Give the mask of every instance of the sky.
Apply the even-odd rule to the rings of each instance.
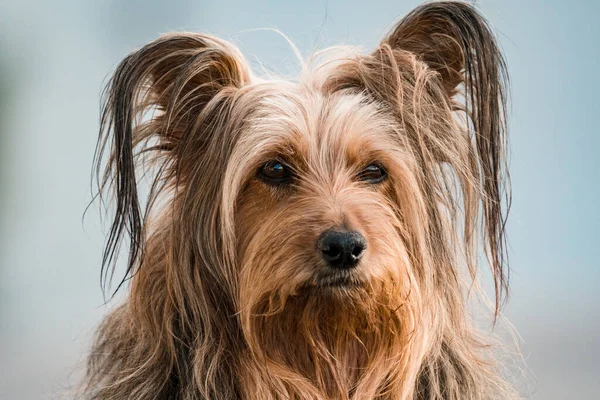
[[[98,126],[101,90],[112,70],[125,55],[167,31],[182,30],[215,34],[236,43],[254,66],[292,75],[299,68],[293,52],[280,34],[258,28],[277,28],[289,37],[305,57],[316,49],[338,44],[353,44],[373,49],[392,23],[421,2],[411,0],[375,1],[308,0],[301,2],[269,1],[74,1],[0,1],[0,399],[46,399],[68,397],[68,389],[78,378],[93,329],[116,302],[105,304],[99,284],[101,254],[105,229],[94,204],[84,219],[82,214],[91,199],[90,174]],[[504,313],[519,334],[521,349],[528,367],[525,394],[534,399],[594,399],[600,396],[600,236],[597,229],[600,224],[600,136],[597,131],[600,54],[599,1],[488,0],[477,2],[498,35],[507,59],[512,84],[510,118],[510,167],[513,191],[513,205],[508,226],[512,294]]]

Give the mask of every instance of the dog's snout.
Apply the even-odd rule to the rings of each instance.
[[[355,231],[343,231],[327,230],[318,238],[318,248],[323,258],[331,268],[347,269],[355,267],[362,256],[366,247],[366,240],[361,234]]]

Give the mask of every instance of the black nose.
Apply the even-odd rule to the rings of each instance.
[[[353,268],[357,264],[366,248],[366,240],[361,234],[355,231],[346,232],[331,230],[326,230],[318,239],[318,246],[323,258],[331,267],[341,269],[348,269]]]

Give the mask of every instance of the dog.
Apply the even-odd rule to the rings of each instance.
[[[101,324],[89,356],[83,397],[91,399],[501,399],[519,398],[487,341],[480,337],[467,306],[484,263],[491,269],[496,293],[489,317],[496,319],[509,289],[504,229],[510,201],[506,155],[506,112],[508,81],[505,61],[487,21],[472,5],[461,2],[432,2],[415,9],[394,26],[372,53],[345,46],[319,51],[306,62],[298,81],[255,76],[237,47],[219,38],[195,33],[168,33],[127,56],[118,66],[106,88],[95,162],[100,193],[113,192],[115,211],[103,256],[103,278],[109,282],[123,241],[129,250],[126,275],[119,286],[129,283],[128,297]],[[145,205],[140,197],[140,163],[152,178]]]

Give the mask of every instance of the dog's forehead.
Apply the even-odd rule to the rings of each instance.
[[[338,157],[350,153],[354,153],[388,148],[394,144],[393,133],[397,128],[397,123],[391,114],[386,113],[385,108],[362,93],[340,92],[328,94],[314,88],[300,85],[271,83],[267,85],[268,89],[259,88],[254,100],[253,111],[247,121],[246,136],[261,143],[264,150],[268,152],[291,151],[298,153],[308,160],[315,157],[322,158],[324,153]]]

